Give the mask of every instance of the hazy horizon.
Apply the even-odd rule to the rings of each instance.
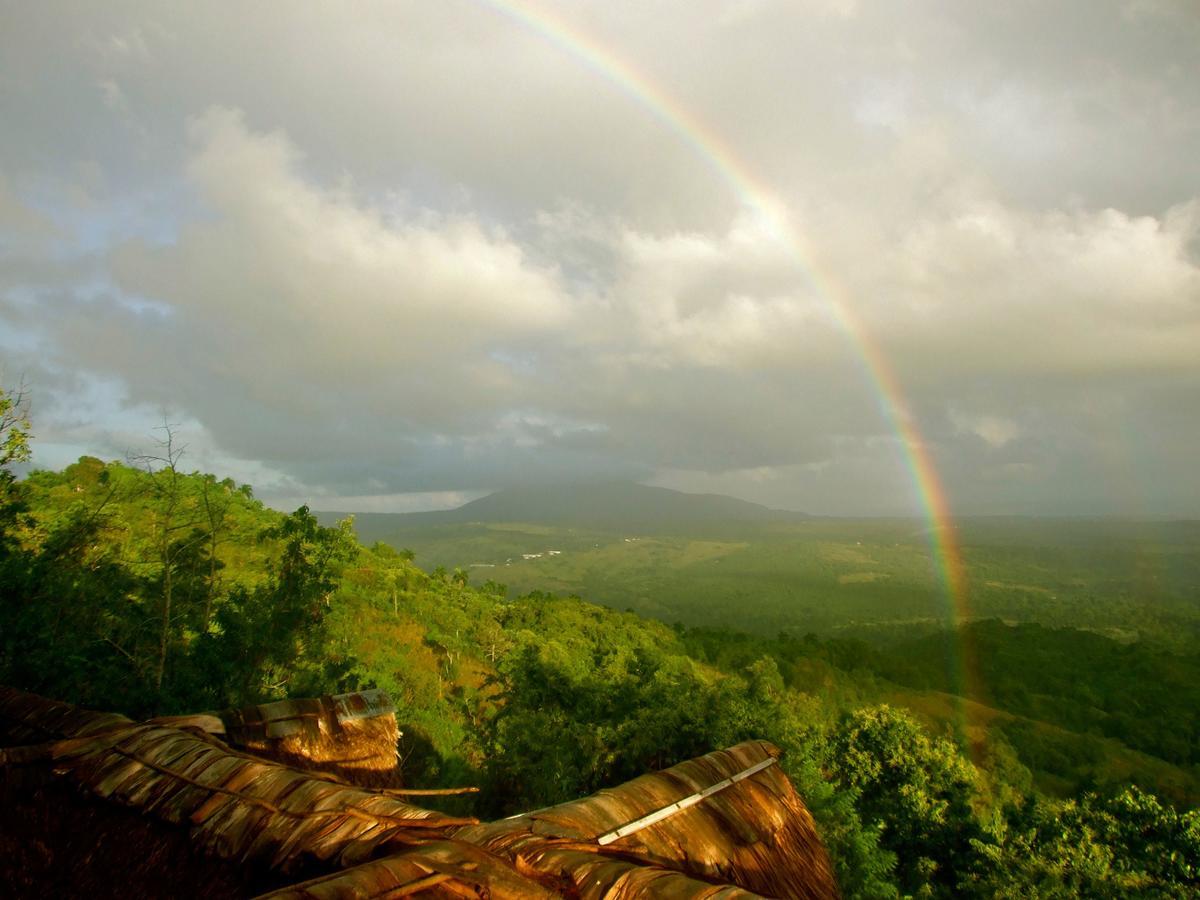
[[[0,387],[24,377],[33,395],[34,465],[57,469],[86,453],[113,459],[148,448],[165,415],[189,449],[182,466],[235,477],[271,505],[383,512],[448,507],[519,482],[621,479],[828,516],[920,515],[933,488],[914,479],[913,459],[929,459],[953,514],[1200,518],[1200,10],[1193,3],[1159,0],[1010,7],[928,2],[885,7],[846,0],[709,0],[692,4],[407,2],[337,6],[0,3]]]
[[[661,487],[653,484],[629,481],[611,482],[586,481],[562,482],[551,485],[517,484],[493,491],[475,492],[445,492],[401,495],[397,497],[339,498],[344,504],[340,506],[312,505],[303,498],[286,498],[267,504],[281,511],[290,511],[301,503],[309,505],[314,512],[328,514],[371,515],[402,515],[415,513],[452,511],[494,494],[536,487],[565,488],[584,487],[608,484],[633,484],[650,487]],[[1141,516],[1117,513],[1058,513],[997,513],[964,511],[955,516],[960,519],[1017,518],[1068,520],[1183,523],[1200,522],[1200,516],[1145,515]],[[927,511],[887,516],[820,514],[813,514],[804,509],[756,504],[772,510],[804,514],[815,519],[908,519],[928,523]],[[731,495],[702,491],[679,490],[681,494],[692,496],[727,497]]]

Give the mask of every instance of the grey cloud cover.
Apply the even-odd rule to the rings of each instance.
[[[280,4],[4,4],[0,58],[0,345],[5,373],[28,372],[35,384],[39,460],[57,465],[76,452],[120,455],[168,413],[185,424],[195,464],[253,479],[267,498],[376,509],[439,502],[530,478],[631,477],[824,513],[912,513],[918,504],[901,445],[827,294],[836,288],[897,372],[909,415],[936,462],[954,507],[963,512],[1120,513],[1200,516],[1200,155],[1200,15],[1189,2],[1011,4],[787,2],[533,4],[634,68],[727,145],[780,205],[813,254],[800,261],[702,153],[572,48],[547,41],[495,4],[453,3]]]

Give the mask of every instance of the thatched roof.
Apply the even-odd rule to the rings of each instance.
[[[55,772],[100,798],[140,810],[165,822],[188,825],[194,841],[218,856],[243,862],[260,861],[274,870],[293,871],[306,856],[345,868],[380,854],[392,844],[400,847],[444,837],[446,829],[474,822],[415,807],[383,792],[354,787],[339,781],[237,752],[204,731],[153,724],[138,724],[122,717],[66,711],[67,705],[6,689],[0,695],[0,714],[19,728],[31,725],[43,734],[56,732],[62,739],[5,752],[14,762],[33,763],[45,760]]]
[[[133,724],[131,720],[122,715],[84,710],[70,704],[60,702],[0,685],[0,746],[11,747],[42,742],[54,738],[79,737]]]
[[[688,898],[767,896],[816,898],[837,896],[829,863],[806,808],[776,763],[780,751],[765,742],[749,741],[579,800],[488,824],[417,808],[386,789],[355,787],[332,775],[305,771],[236,750],[186,719],[141,723],[117,716],[89,711],[0,687],[0,759],[8,769],[42,767],[92,799],[136,811],[142,818],[170,825],[212,857],[273,873],[277,885],[289,873],[310,879],[284,887],[271,896],[323,898],[392,896],[605,897],[666,896]]]
[[[357,784],[384,787],[400,787],[397,752],[398,730],[393,702],[383,690],[367,690],[353,693],[315,698],[291,699],[221,712],[219,716],[228,743],[289,765],[342,775]]]
[[[736,885],[765,896],[828,897],[835,889],[827,855],[819,839],[811,816],[776,762],[780,750],[765,741],[750,741],[636,779],[586,798],[487,825],[463,829],[456,836],[510,855],[519,854],[539,870],[554,873],[596,863],[596,846],[607,856],[676,872],[711,883]]]

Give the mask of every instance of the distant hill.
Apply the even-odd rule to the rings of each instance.
[[[355,522],[361,540],[369,541],[400,530],[477,522],[522,522],[571,527],[648,532],[684,532],[724,525],[796,521],[809,518],[802,513],[780,510],[726,496],[711,494],[692,494],[629,482],[545,485],[504,489],[451,510],[401,514],[356,513]],[[346,513],[322,512],[317,516],[326,523],[345,517]]]

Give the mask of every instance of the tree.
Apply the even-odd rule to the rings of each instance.
[[[199,636],[192,661],[195,677],[206,685],[213,703],[234,705],[257,702],[284,694],[322,693],[339,678],[349,663],[329,651],[326,617],[345,564],[359,551],[348,521],[336,528],[323,528],[305,505],[260,535],[260,540],[280,546],[267,579],[252,589],[238,585],[215,613],[216,629]]]
[[[99,500],[76,499],[54,516],[37,519],[25,511],[29,485],[16,483],[7,467],[2,470],[3,489],[0,505],[5,526],[0,537],[0,680],[75,702],[101,702],[126,708],[141,707],[138,685],[145,670],[137,646],[143,615],[132,601],[143,584],[120,560],[111,519],[106,509],[116,493],[100,460],[87,460],[99,468]],[[10,393],[3,394],[5,463],[28,458],[28,420],[22,403]]]
[[[31,431],[29,415],[29,399],[27,391],[23,384],[13,391],[0,388],[0,466],[13,478],[8,468],[11,463],[27,461],[30,456],[30,443]]]
[[[195,563],[197,545],[205,541],[206,533],[198,527],[200,520],[198,511],[188,505],[183,476],[178,464],[187,448],[176,445],[175,427],[164,419],[158,454],[144,454],[134,458],[150,477],[150,489],[155,501],[155,529],[153,541],[156,560],[159,566],[160,611],[157,660],[154,669],[154,685],[156,693],[162,694],[174,623],[173,619],[176,581],[183,563]],[[215,559],[210,564],[215,572]]]
[[[202,632],[207,632],[211,626],[213,605],[219,586],[218,572],[223,566],[218,557],[218,548],[224,531],[234,485],[232,479],[227,478],[219,484],[214,476],[204,475],[202,485],[202,502],[207,528],[207,550],[208,574],[205,592],[201,626]]]
[[[16,476],[11,470],[11,464],[28,461],[31,454],[30,446],[31,432],[28,394],[23,385],[14,390],[0,389],[0,552],[3,552],[3,545],[10,536],[23,509],[16,486]]]
[[[980,864],[978,843],[986,836],[971,807],[977,796],[977,774],[949,740],[932,738],[911,716],[885,704],[848,713],[834,732],[829,762],[840,788],[854,793],[856,807],[864,823],[879,829],[881,845],[897,855],[897,874],[902,890],[953,893],[962,878]]]
[[[1133,786],[1107,798],[1088,793],[1076,800],[1054,801],[1039,798],[1011,814],[998,833],[998,842],[978,845],[988,863],[963,888],[986,897],[1078,897],[1120,898],[1134,896],[1157,897],[1195,897],[1200,890],[1200,810],[1181,813]]]

